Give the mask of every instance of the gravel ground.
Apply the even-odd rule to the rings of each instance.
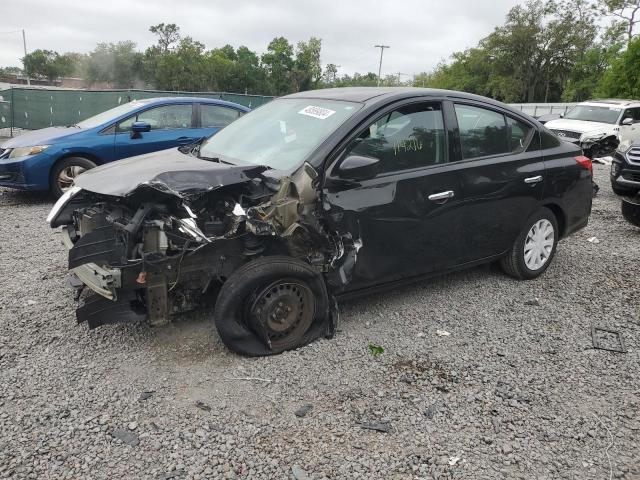
[[[515,282],[489,266],[447,276],[343,305],[340,330],[335,340],[320,340],[308,347],[271,358],[249,359],[230,354],[223,346],[205,315],[188,316],[164,328],[116,325],[91,331],[75,322],[74,303],[65,281],[65,257],[57,235],[43,222],[52,201],[33,195],[0,189],[0,274],[3,279],[0,312],[0,478],[110,479],[117,478],[414,479],[495,478],[640,479],[640,318],[637,269],[640,232],[624,222],[608,183],[607,167],[596,165],[596,178],[602,189],[595,201],[590,226],[560,243],[555,261],[543,277],[531,282]],[[592,348],[591,325],[622,331],[628,352],[620,354]],[[374,358],[367,346],[371,341],[385,350]]]

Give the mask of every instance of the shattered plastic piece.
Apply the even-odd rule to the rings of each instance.
[[[295,479],[298,480],[309,480],[309,477],[305,470],[303,470],[300,466],[296,465],[295,464],[292,468],[292,473]]]
[[[118,428],[113,431],[111,435],[116,438],[129,445],[133,446],[137,446],[139,443],[139,437],[135,434],[129,431],[124,429]]]
[[[387,433],[391,430],[391,426],[390,422],[386,421],[372,421],[368,422],[360,422],[359,425],[364,429],[372,430]]]
[[[201,409],[201,410],[209,412],[210,410],[211,412],[211,407],[201,401],[197,401],[195,404],[197,408]]]
[[[450,332],[449,332],[445,330],[437,330],[436,333],[436,335],[441,336],[449,336],[451,335]]]
[[[313,408],[313,405],[309,404],[306,404],[301,407],[294,412],[296,416],[301,418],[306,416]]]
[[[450,457],[449,460],[448,464],[451,466],[453,466],[457,464],[460,460],[460,457],[457,457],[453,456],[455,457]]]
[[[595,236],[588,238],[587,241],[594,244],[599,244],[600,242],[600,240],[596,237]]]
[[[142,391],[138,399],[139,402],[141,402],[151,398],[151,397],[155,391]]]
[[[232,213],[236,216],[240,217],[244,217],[246,216],[246,212],[244,208],[238,203],[236,203],[233,209]]]

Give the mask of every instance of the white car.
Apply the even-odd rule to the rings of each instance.
[[[606,135],[615,135],[620,140],[621,146],[626,145],[630,146],[634,141],[640,140],[640,101],[626,100],[594,100],[578,104],[571,109],[561,118],[549,121],[544,125],[564,140],[574,143],[584,141],[586,137],[590,137]]]

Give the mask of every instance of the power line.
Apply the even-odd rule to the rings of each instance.
[[[381,69],[382,65],[383,53],[385,48],[390,48],[390,46],[386,45],[374,45],[375,48],[380,48],[380,57],[379,66],[378,77],[377,86],[380,86],[381,78]]]

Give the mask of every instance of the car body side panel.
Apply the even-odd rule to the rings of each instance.
[[[585,226],[591,211],[592,201],[592,176],[590,172],[576,162],[575,157],[581,155],[581,150],[573,145],[566,142],[561,142],[560,146],[542,150],[546,173],[546,178],[543,196],[543,203],[558,206],[564,214],[565,228],[564,232],[565,236]]]
[[[433,202],[428,199],[429,195],[449,190],[459,191],[458,175],[445,165],[437,167],[408,171],[361,182],[353,186],[343,186],[329,179],[324,194],[328,220],[337,231],[347,231],[362,244],[357,257],[350,288],[363,288],[372,284],[396,280],[455,266],[462,255],[461,235],[459,229],[461,225],[459,201],[454,198],[442,203]]]

